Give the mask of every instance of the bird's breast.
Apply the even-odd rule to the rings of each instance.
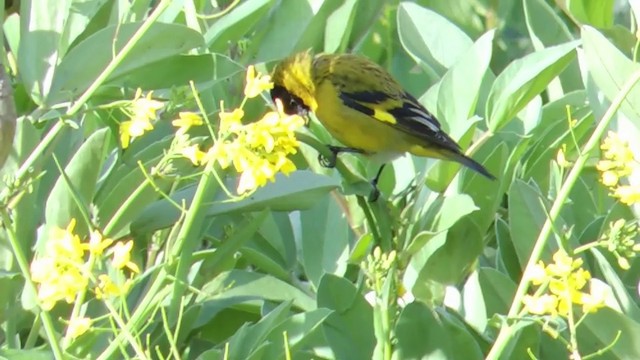
[[[319,85],[316,89],[316,101],[317,105],[315,112],[317,118],[334,138],[345,146],[365,151],[370,154],[383,153],[393,154],[390,158],[397,157],[408,150],[403,139],[404,134],[391,126],[346,105],[340,100],[338,90],[327,81]]]

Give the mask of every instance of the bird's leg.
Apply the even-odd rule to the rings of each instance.
[[[319,154],[318,159],[320,165],[326,168],[332,168],[336,166],[337,158],[338,154],[346,152],[351,153],[363,153],[363,151],[358,149],[352,148],[329,145],[327,146],[331,153],[331,157],[326,157],[322,154]]]
[[[379,179],[386,164],[382,164],[384,165],[381,165],[376,175],[372,181],[371,182],[373,189],[369,197],[369,202],[376,202],[380,195],[380,192],[377,186]]]

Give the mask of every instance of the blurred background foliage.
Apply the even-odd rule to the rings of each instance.
[[[0,150],[9,151],[0,192],[3,227],[0,242],[0,356],[12,358],[373,359],[558,359],[571,358],[640,359],[640,316],[636,252],[638,201],[617,195],[601,181],[598,146],[605,131],[616,131],[636,158],[640,160],[640,92],[635,88],[626,95],[625,83],[637,75],[639,1],[602,0],[420,0],[179,0],[26,0],[5,2],[3,63],[11,79],[16,117],[1,103],[0,121],[18,120],[12,145],[3,135]],[[454,164],[413,157],[398,158],[381,176],[381,200],[366,202],[375,167],[359,156],[344,155],[334,170],[319,166],[318,153],[332,138],[315,120],[298,134],[304,144],[293,159],[298,170],[240,199],[222,190],[236,188],[236,173],[217,169],[218,179],[183,158],[170,156],[176,133],[170,122],[182,111],[203,111],[217,132],[219,112],[243,105],[246,121],[257,120],[271,104],[266,94],[257,101],[242,101],[246,69],[253,64],[264,74],[288,54],[312,48],[316,52],[363,54],[386,68],[441,121],[444,129],[499,179],[492,183]],[[107,238],[133,242],[132,260],[141,268],[126,295],[104,300],[92,292],[46,311],[39,307],[28,264],[47,247],[52,229],[64,229],[77,218],[76,235],[85,240],[95,228]],[[593,313],[575,308],[576,317],[523,311],[523,295],[537,296],[525,274],[539,261],[551,265],[559,248],[579,259],[606,306]],[[165,104],[151,130],[123,150],[119,140],[120,124],[128,119],[124,109],[139,89]],[[69,318],[79,314],[91,319],[91,326],[76,337],[69,338]],[[210,132],[200,127],[190,130],[190,139],[200,146],[211,146]],[[640,171],[619,176],[633,194],[640,194]],[[629,225],[622,239],[610,229],[620,218]]]

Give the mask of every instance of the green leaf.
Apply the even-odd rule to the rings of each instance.
[[[321,2],[316,2],[309,0],[300,1],[280,1],[277,6],[263,22],[264,26],[258,28],[244,56],[247,61],[269,61],[281,58],[295,52],[312,48],[317,51],[322,50],[323,40],[325,33],[327,20],[345,1],[329,0]]]
[[[342,52],[346,49],[356,14],[355,10],[356,6],[359,1],[355,0],[345,0],[343,4],[328,17],[325,32],[324,52],[325,51],[329,53]]]
[[[301,249],[302,255],[301,264],[304,268],[306,276],[317,289],[321,279],[325,273],[329,273],[342,276],[346,270],[349,247],[350,228],[347,219],[343,216],[342,209],[334,197],[325,197],[317,202],[312,208],[300,212],[300,219]]]
[[[640,309],[633,297],[629,294],[628,289],[617,274],[614,268],[598,249],[590,249],[602,274],[607,283],[612,289],[616,299],[625,316],[634,321],[640,322]]]
[[[509,204],[510,233],[521,267],[524,268],[529,259],[532,249],[546,219],[549,206],[546,200],[535,187],[520,180],[515,180],[512,184],[508,194]],[[542,259],[550,259],[555,249],[555,242],[549,241],[543,253]],[[562,229],[562,223],[561,219],[557,219],[555,226],[558,229]]]
[[[610,102],[617,96],[623,85],[635,71],[640,70],[640,65],[630,60],[600,33],[595,29],[585,25],[582,29],[582,36],[584,52],[584,60],[586,64],[586,68],[598,87]],[[636,85],[630,92],[622,103],[621,108],[622,112],[633,121],[640,128],[640,88]]]
[[[237,201],[228,201],[222,193],[209,208],[206,216],[214,216],[225,213],[236,212],[258,211],[265,208],[270,208],[275,211],[289,211],[306,209],[311,207],[322,197],[339,186],[336,180],[323,175],[316,174],[302,169],[286,176],[280,174],[276,175],[276,181],[261,188],[248,198]],[[174,206],[165,200],[161,200],[148,206],[142,213],[131,225],[131,230],[140,233],[146,233],[171,226],[178,220],[180,213]],[[183,201],[190,202],[195,191],[195,186],[191,186],[172,195],[173,199],[179,203]]]
[[[149,64],[141,68],[137,68],[131,71],[113,77],[106,83],[110,85],[136,87],[147,89],[163,89],[181,85],[186,85],[191,81],[199,85],[205,83],[217,83],[228,79],[244,70],[236,63],[224,56],[215,54],[205,54],[203,55],[175,55]],[[163,76],[158,76],[158,74],[163,74]]]
[[[82,233],[81,229],[87,225],[82,222],[81,211],[74,199],[72,192],[77,192],[86,211],[92,202],[97,182],[105,156],[109,129],[103,128],[90,136],[77,151],[64,169],[71,183],[67,184],[63,176],[59,177],[47,200],[45,215],[47,225],[62,228],[66,228],[73,217],[79,221],[75,233]]]
[[[600,0],[596,1],[586,0],[566,0],[569,14],[579,21],[582,24],[586,24],[600,28],[607,28],[612,26],[614,22],[614,10],[615,0]]]
[[[477,331],[481,333],[485,332],[488,322],[494,315],[507,314],[516,289],[516,284],[505,275],[492,268],[480,268],[470,276],[464,286],[463,295],[463,299],[465,319],[469,324],[475,327]]]
[[[287,344],[291,354],[295,354],[302,349],[317,328],[319,330],[322,324],[333,311],[323,308],[311,311],[293,315],[287,319],[278,326],[273,328],[267,339],[271,344],[265,353],[264,359],[285,359],[284,334],[286,334],[288,340]]]
[[[514,244],[509,229],[509,225],[502,219],[496,219],[495,224],[495,229],[496,239],[498,244],[499,260],[504,268],[508,273],[512,280],[519,280],[522,272]],[[499,270],[501,266],[497,266]]]
[[[228,272],[224,272],[202,287],[202,293],[197,297],[196,301],[201,301],[204,299],[224,299],[241,296],[244,297],[257,297],[266,300],[278,302],[291,301],[293,306],[306,311],[316,309],[315,302],[307,294],[291,285],[271,276],[249,271],[237,270],[233,270]]]
[[[594,313],[588,314],[581,325],[577,329],[577,340],[580,345],[581,354],[586,355],[601,350],[614,344],[612,348],[599,357],[601,359],[636,359],[640,358],[640,345],[637,340],[640,336],[640,323],[634,321],[628,317],[610,308],[605,307]],[[619,334],[619,339],[615,340]]]
[[[331,349],[336,359],[347,359],[360,360],[371,359],[375,345],[375,339],[373,325],[373,315],[372,308],[358,291],[353,284],[346,280],[331,274],[325,274],[320,282],[317,298],[318,307],[335,310],[323,323],[324,334]]]
[[[524,0],[523,2],[527,27],[529,31],[529,35],[536,50],[541,50],[549,46],[556,45],[574,40],[573,36],[565,23],[551,6],[545,0]]]
[[[33,100],[40,105],[48,92],[58,59],[64,54],[60,52],[60,44],[65,25],[65,21],[73,1],[69,0],[62,1],[56,0],[34,0],[22,3],[20,44],[17,59],[19,71],[22,82]]]
[[[398,8],[397,16],[398,30],[401,43],[407,52],[424,63],[436,68],[435,72],[440,72],[453,66],[472,45],[472,40],[461,30],[443,16],[433,11],[412,2],[402,2]]]
[[[119,52],[141,25],[141,23],[128,23],[110,26],[93,34],[69,51],[57,68],[52,81],[51,89],[46,101],[49,105],[68,100],[85,91],[89,86],[100,74],[112,59],[115,52]],[[110,76],[114,78],[158,61],[181,53],[204,44],[201,34],[183,25],[162,23],[154,23],[135,45],[124,60]]]
[[[397,344],[393,357],[395,359],[482,359],[482,353],[472,337],[462,328],[449,321],[434,316],[434,312],[421,302],[414,302],[407,305],[401,312],[396,325],[395,332],[397,339]]]
[[[226,52],[230,44],[236,45],[232,43],[248,35],[250,30],[260,21],[273,6],[275,0],[254,0],[250,1],[242,2],[235,7],[228,13],[217,20],[207,31],[204,35],[204,39],[209,48],[213,52]]]
[[[270,312],[255,324],[246,324],[239,329],[231,338],[228,342],[228,347],[229,351],[226,358],[230,360],[263,359],[262,355],[265,349],[267,337],[273,330],[277,326],[285,320],[287,314],[290,310],[290,303],[282,303],[275,309]]]
[[[529,54],[510,63],[496,79],[491,89],[488,100],[486,114],[488,114],[488,126],[491,131],[495,132],[501,129],[527,105],[532,99],[543,91],[552,79],[559,75],[562,71],[573,59],[575,55],[574,49],[580,43],[576,41],[552,47]]]
[[[482,82],[489,68],[490,61],[492,56],[493,42],[495,31],[488,31],[467,49],[443,77],[438,91],[438,114],[448,127],[449,134],[456,138],[464,134],[472,124],[469,120],[474,115]]]
[[[548,47],[565,43],[575,40],[575,38],[568,28],[565,22],[549,4],[544,0],[527,0],[523,1],[527,29],[535,50],[541,50]],[[577,62],[573,62],[559,75],[560,82],[554,80],[550,83],[549,88],[550,98],[553,99],[560,97],[568,92],[584,88]]]

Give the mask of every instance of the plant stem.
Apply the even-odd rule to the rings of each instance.
[[[584,147],[567,176],[549,212],[549,216],[546,220],[541,230],[533,248],[528,262],[523,273],[526,274],[538,261],[546,244],[554,223],[558,217],[570,193],[587,161],[589,155],[598,145],[602,136],[608,127],[615,114],[632,89],[640,79],[640,71],[636,71],[624,85],[614,99]],[[499,359],[506,348],[509,340],[513,337],[513,326],[506,324],[502,326],[494,344],[486,358],[488,360],[492,360]],[[522,301],[528,290],[530,285],[529,279],[524,275],[519,284],[507,316],[508,319],[514,318],[520,311],[522,305]]]
[[[12,222],[10,217],[6,210],[1,210],[0,215],[12,250],[25,281],[26,287],[33,295],[37,300],[37,289],[31,278],[29,263],[27,259],[12,227]],[[48,311],[42,311],[38,314],[41,317],[43,326],[48,339],[48,342],[56,359],[64,359],[62,351],[58,342],[56,331],[53,324],[53,321]]]

